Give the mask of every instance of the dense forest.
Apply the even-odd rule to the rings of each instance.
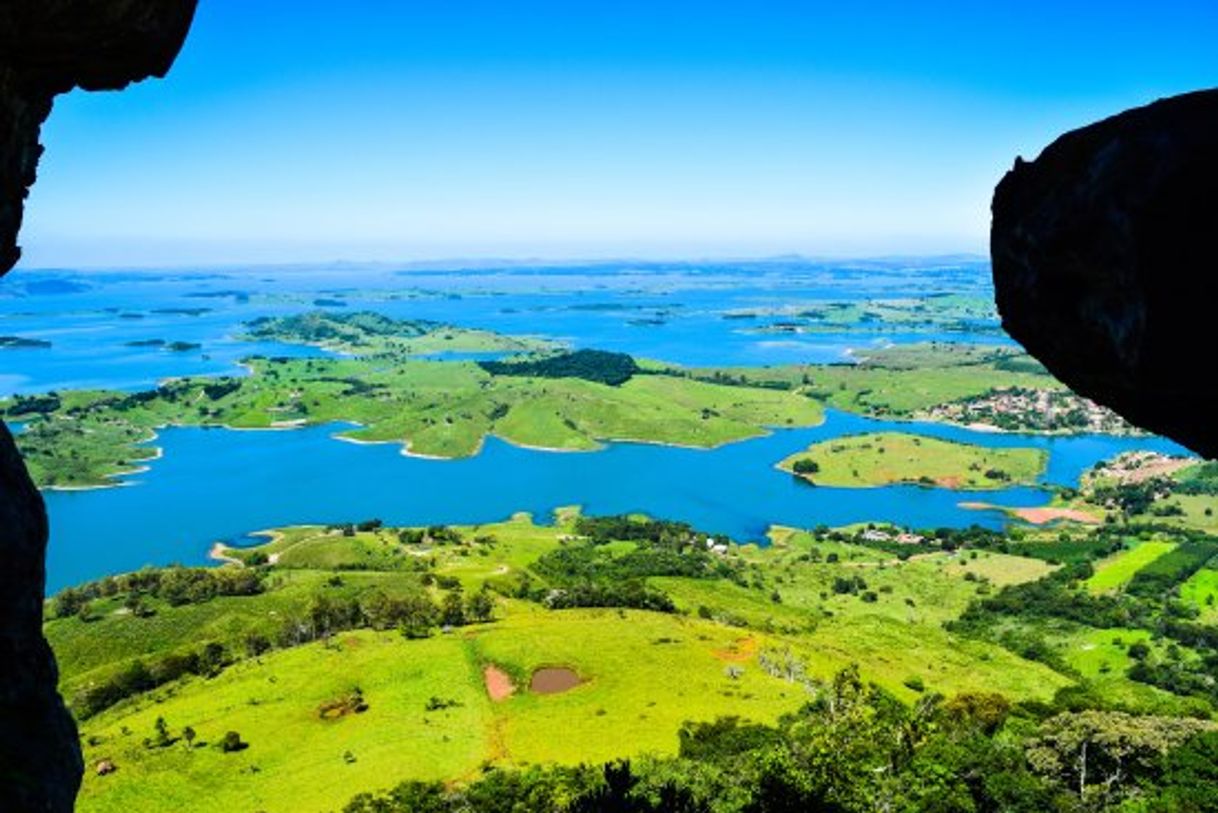
[[[494,375],[539,377],[544,378],[578,378],[611,386],[619,386],[629,380],[640,370],[632,356],[622,353],[583,349],[534,359],[499,361],[482,361],[478,364],[486,371]]]

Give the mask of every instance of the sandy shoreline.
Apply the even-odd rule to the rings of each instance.
[[[1056,521],[1063,520],[1085,524],[1102,524],[1102,518],[1078,509],[1045,506],[1016,508],[983,502],[967,501],[958,503],[959,507],[968,510],[996,510],[1017,518],[1034,525],[1044,525]]]

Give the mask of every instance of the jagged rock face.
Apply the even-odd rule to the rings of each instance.
[[[149,76],[164,76],[178,53],[193,18],[196,0],[0,0],[0,276],[9,271],[21,256],[16,242],[28,187],[34,183],[40,153],[39,130],[51,110],[54,96],[78,86],[87,90],[116,89]],[[31,811],[71,812],[83,770],[77,731],[57,692],[57,668],[41,630],[48,526],[43,500],[31,481],[8,430],[0,423],[0,746],[0,811],[15,813]]]
[[[1006,330],[1073,390],[1111,408],[1135,424],[1168,436],[1210,458],[1218,456],[1218,232],[1218,89],[1169,98],[1061,136],[1033,162],[1018,161],[994,192],[991,246],[997,303]]]

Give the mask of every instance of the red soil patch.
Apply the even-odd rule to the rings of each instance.
[[[484,681],[488,694],[492,701],[499,702],[505,700],[514,693],[515,687],[509,675],[497,667],[489,665],[484,668]]]
[[[544,667],[533,672],[530,682],[530,691],[537,694],[555,694],[564,692],[574,688],[583,682],[575,671],[564,667]]]
[[[1100,524],[1102,519],[1090,513],[1076,509],[1047,507],[1007,509],[1001,506],[983,502],[960,502],[958,507],[974,510],[1008,510],[1017,517],[1029,523],[1039,525],[1058,520],[1065,520],[1088,524]]]
[[[1066,520],[1088,524],[1099,524],[1102,520],[1092,514],[1080,510],[1061,508],[1020,508],[1013,511],[1016,516],[1030,523],[1039,525],[1058,520]]]
[[[743,662],[752,658],[756,653],[758,647],[756,639],[748,637],[738,639],[727,647],[723,649],[712,651],[713,656],[721,661],[734,662]]]

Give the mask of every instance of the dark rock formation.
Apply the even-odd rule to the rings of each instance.
[[[21,256],[16,241],[28,188],[33,182],[42,148],[38,142],[40,127],[50,113],[54,96],[78,86],[87,90],[116,89],[149,76],[163,76],[175,59],[193,18],[196,0],[0,0],[0,276],[9,271]],[[76,729],[57,692],[57,669],[41,630],[48,524],[42,500],[29,478],[8,430],[0,423],[0,811],[72,811],[83,768]]]
[[[1072,389],[1118,412],[1133,423],[1172,438],[1208,457],[1218,456],[1218,218],[1218,89],[1162,100],[1061,136],[1030,164],[1019,159],[998,186],[994,197],[991,242],[996,298],[1005,329]]]
[[[26,192],[35,180],[36,165],[42,151],[38,141],[40,126],[50,113],[54,96],[78,87],[88,90],[118,89],[150,76],[164,76],[177,56],[193,18],[196,0],[0,0],[0,276],[9,270],[21,256],[16,244]]]

